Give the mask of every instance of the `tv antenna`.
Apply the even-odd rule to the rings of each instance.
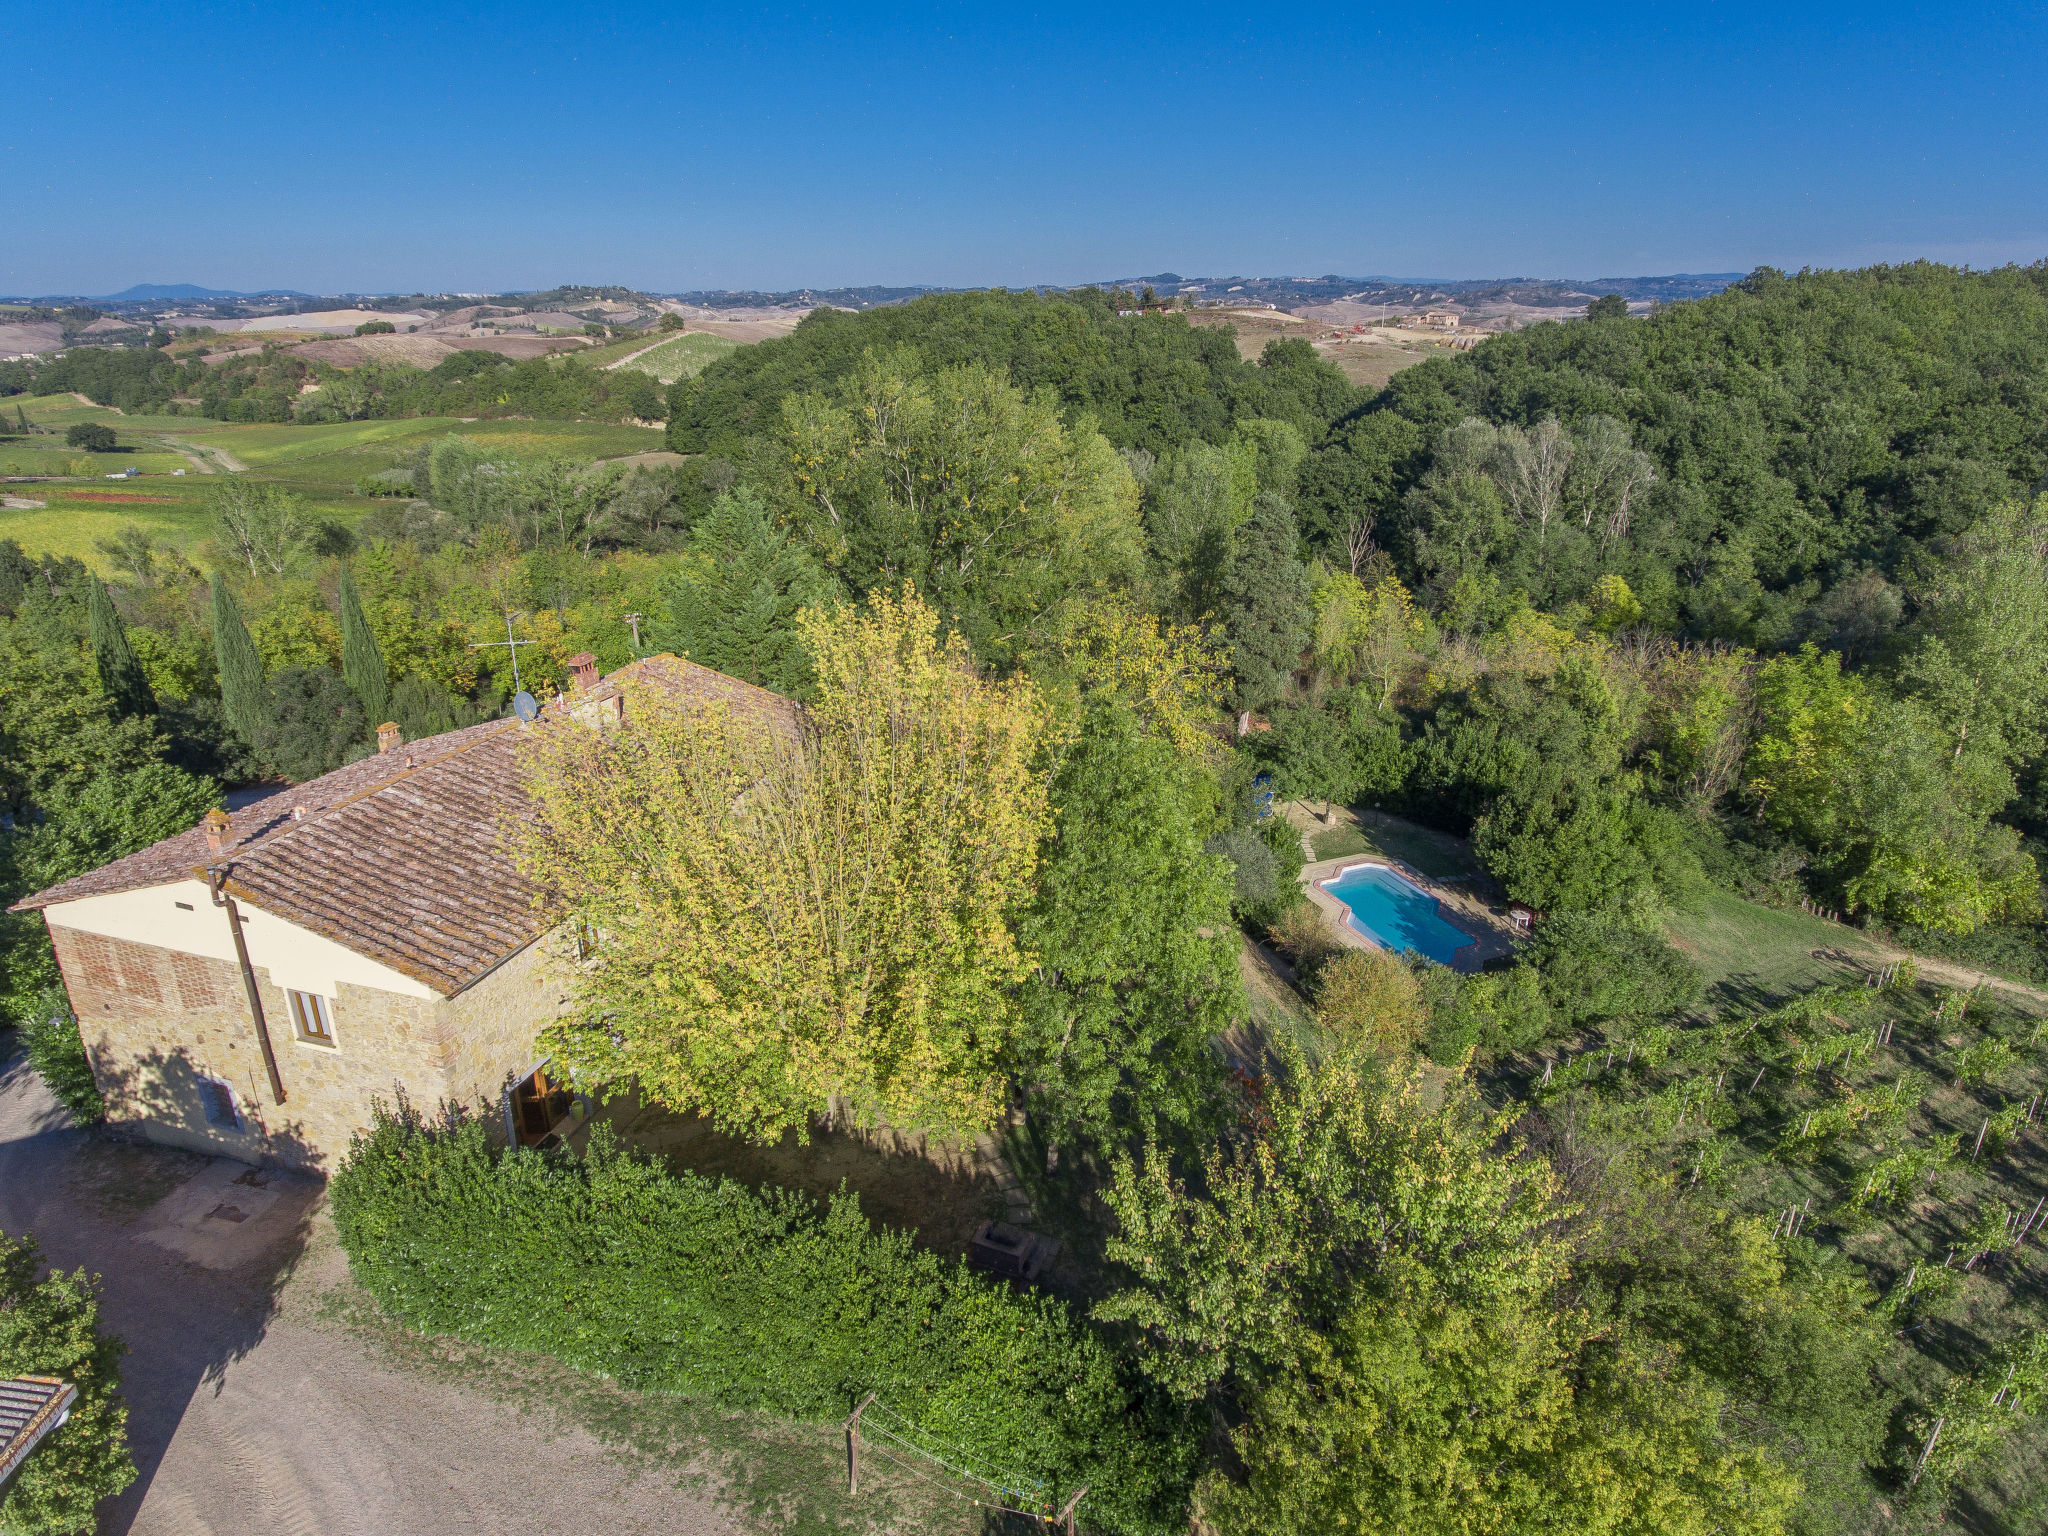
[[[514,674],[515,693],[514,707],[522,720],[530,720],[534,716],[527,711],[538,712],[534,702],[524,689],[517,662],[517,647],[524,645],[534,645],[536,641],[514,639],[512,625],[513,617],[509,610],[505,613],[507,639],[502,642],[485,642],[469,645],[469,649],[507,648]],[[523,699],[525,707],[520,707]]]

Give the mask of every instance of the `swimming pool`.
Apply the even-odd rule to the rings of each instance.
[[[1476,937],[1442,918],[1435,899],[1384,864],[1349,865],[1335,876],[1317,884],[1346,907],[1351,925],[1368,939],[1396,953],[1411,949],[1438,963],[1450,964],[1457,951],[1476,942]]]

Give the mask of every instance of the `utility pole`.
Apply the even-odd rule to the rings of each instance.
[[[639,653],[641,646],[639,626],[643,619],[643,615],[637,612],[632,612],[624,615],[625,620],[631,626],[635,655]]]

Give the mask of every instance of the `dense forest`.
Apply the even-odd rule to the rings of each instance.
[[[790,335],[725,355],[653,406],[685,464],[651,471],[511,461],[458,434],[379,475],[354,526],[322,521],[271,486],[220,486],[210,573],[136,532],[104,548],[104,573],[0,546],[0,749],[15,894],[187,825],[225,784],[309,777],[366,751],[383,718],[417,737],[504,711],[509,624],[528,689],[561,688],[568,655],[674,651],[806,701],[818,741],[801,760],[738,733],[652,725],[637,757],[593,739],[536,765],[542,829],[521,857],[611,949],[553,1044],[595,1083],[633,1084],[738,1136],[769,1140],[838,1104],[891,1123],[985,1132],[1013,1107],[1088,1278],[1064,1298],[1091,1406],[1016,1418],[1074,1476],[1122,1479],[1097,1516],[1122,1531],[1185,1529],[1191,1500],[1218,1530],[1788,1531],[2023,1530],[2040,1514],[2047,1319],[1996,1169],[2034,1130],[2025,1098],[1991,1098],[2039,1056],[2042,1030],[2005,1004],[1913,983],[1712,997],[1675,933],[1711,898],[1826,909],[1911,952],[2048,981],[2036,839],[2048,830],[2048,267],[1973,273],[1927,265],[1754,276],[1715,298],[1534,326],[1408,370],[1369,396],[1297,340],[1243,361],[1231,336],[1103,294],[951,293],[857,314],[819,309]],[[1490,889],[1534,911],[1530,941],[1478,973],[1336,946],[1296,883],[1308,849],[1269,796],[1380,810],[1467,841]],[[462,353],[434,368],[362,377],[366,413],[584,413],[603,375]],[[786,850],[829,843],[864,868],[862,941],[821,936],[797,958],[762,911],[804,911],[821,879]],[[206,384],[162,354],[72,352],[33,381],[148,408]],[[7,997],[60,1076],[48,957],[33,924],[7,920]],[[1302,1027],[1252,1017],[1239,936],[1287,957]],[[1944,1190],[1959,1222],[1894,1266],[1855,1243]],[[203,374],[298,411],[288,358]],[[718,1003],[678,1008],[669,970],[719,978]],[[607,863],[607,829],[633,819],[646,865]],[[394,1121],[375,1155],[397,1168],[429,1132]],[[359,1230],[397,1189],[358,1171]]]

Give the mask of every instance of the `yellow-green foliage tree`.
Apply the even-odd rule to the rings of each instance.
[[[1842,674],[1839,655],[1808,644],[1796,653],[1775,658],[1761,666],[1756,679],[1758,730],[1748,753],[1747,782],[1761,819],[1818,845],[1834,840],[1840,816],[1842,774],[1863,738],[1872,703],[1867,683],[1860,676]]]
[[[1315,642],[1318,664],[1345,684],[1362,677],[1375,683],[1380,708],[1385,709],[1397,685],[1415,665],[1428,635],[1427,619],[1416,609],[1410,592],[1395,576],[1387,575],[1369,587],[1347,572],[1330,572],[1315,589]]]
[[[633,1082],[654,1098],[745,1136],[771,1141],[836,1103],[865,1119],[964,1133],[988,1128],[1004,1107],[1002,1060],[1018,1026],[1017,988],[1031,967],[1012,934],[1051,821],[1043,760],[1050,715],[1031,683],[978,678],[957,635],[941,638],[936,613],[920,599],[875,596],[865,608],[809,613],[799,620],[818,683],[803,731],[784,733],[722,708],[682,708],[636,692],[623,727],[605,733],[565,727],[536,733],[529,761],[537,820],[508,834],[514,856],[568,918],[599,934],[595,963],[578,976],[577,1014],[553,1031],[549,1046],[602,1084]]]
[[[1318,972],[1315,997],[1319,1020],[1349,1041],[1364,1043],[1384,1058],[1406,1055],[1421,1036],[1427,1017],[1417,976],[1399,957],[1384,950],[1348,949]]]
[[[1102,695],[1124,702],[1148,732],[1168,741],[1179,753],[1205,757],[1218,743],[1209,731],[1228,693],[1229,653],[1218,630],[1178,624],[1145,611],[1127,596],[1113,594],[1074,612],[1059,640],[1057,659],[1045,658],[1039,670],[1064,677],[1084,699]]]
[[[1999,754],[1945,724],[1937,701],[1921,695],[1893,696],[1859,674],[1842,674],[1839,655],[1809,646],[1763,665],[1757,675],[1758,731],[1747,758],[1748,785],[1760,818],[1812,845],[1847,901],[1887,919],[1960,934],[1993,920],[2030,916],[2040,911],[2038,872],[2015,830],[1990,819],[2014,797],[2014,778]]]

